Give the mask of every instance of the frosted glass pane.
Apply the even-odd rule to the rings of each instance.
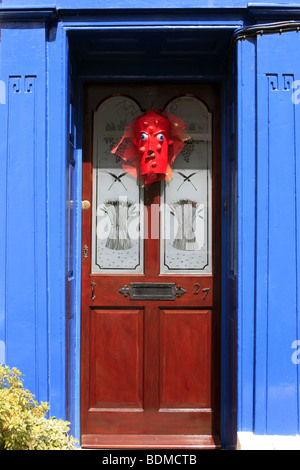
[[[93,212],[92,235],[93,242],[92,259],[92,273],[143,273],[143,246],[141,234],[143,230],[143,191],[138,180],[123,171],[121,159],[111,154],[111,149],[121,139],[126,124],[131,122],[141,111],[138,105],[128,97],[116,96],[106,99],[94,114],[93,167]]]
[[[161,273],[212,273],[212,266],[211,245],[212,241],[211,232],[212,213],[211,188],[212,175],[211,140],[211,115],[204,104],[196,98],[189,96],[175,98],[165,109],[177,116],[188,124],[188,130],[191,138],[175,161],[173,167],[173,177],[171,181],[162,183],[161,205]]]

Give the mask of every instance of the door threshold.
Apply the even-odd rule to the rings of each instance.
[[[81,447],[84,448],[112,449],[221,449],[221,444],[218,436],[204,435],[108,435],[88,434],[86,435],[82,435],[81,442]]]

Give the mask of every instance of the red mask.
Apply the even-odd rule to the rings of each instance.
[[[145,186],[163,179],[171,180],[172,176],[171,165],[184,146],[184,139],[182,133],[187,126],[184,122],[169,113],[165,111],[158,113],[151,110],[136,119],[130,124],[126,126],[124,136],[120,141],[112,150],[113,153],[119,156],[123,159],[123,170],[135,176],[143,178]]]
[[[167,176],[168,164],[168,157],[169,145],[173,144],[172,140],[170,140],[170,130],[171,124],[169,120],[159,115],[153,111],[151,111],[135,122],[135,142],[138,148],[139,160],[140,174],[144,176],[145,185],[162,178],[159,175]]]

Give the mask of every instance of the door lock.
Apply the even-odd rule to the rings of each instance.
[[[88,258],[89,253],[88,246],[86,245],[84,245],[83,250],[83,258],[86,259]]]

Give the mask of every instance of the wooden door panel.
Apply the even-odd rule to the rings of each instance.
[[[108,411],[104,410],[96,414],[91,412],[87,416],[86,425],[89,433],[83,433],[87,442],[88,436],[96,434],[103,435],[118,435],[120,439],[122,435],[133,434],[133,430],[135,435],[175,435],[199,435],[214,435],[213,416],[210,410],[204,409],[201,411],[186,413],[180,413],[176,411],[148,411],[132,412],[125,410],[116,409],[115,411]],[[184,427],[184,434],[182,430]],[[138,439],[136,443],[138,446]]]
[[[220,440],[218,437],[209,435],[201,434],[201,442],[198,435],[196,434],[182,436],[174,434],[169,435],[165,434],[157,435],[145,434],[141,435],[131,434],[96,434],[82,435],[82,439],[81,442],[83,447],[113,449],[194,449],[214,449],[220,447]]]
[[[193,309],[175,309],[162,306],[157,302],[147,302],[144,309],[140,308],[124,309],[112,307],[90,309],[89,332],[89,354],[88,361],[89,397],[85,396],[87,412],[81,429],[89,431],[85,438],[90,443],[87,436],[99,433],[119,436],[131,434],[133,429],[138,435],[215,435],[215,412],[211,402],[211,361],[210,357],[211,339],[211,310]]]
[[[89,404],[90,410],[98,411],[117,408],[136,409],[142,409],[143,403],[143,346],[144,313],[142,309],[123,310],[122,309],[90,309],[90,355],[89,359],[90,369],[90,391]]]
[[[210,388],[211,376],[211,311],[207,310],[184,310],[163,309],[161,313],[160,356],[161,363],[160,382],[160,408],[178,408],[185,409],[210,408],[211,404],[211,392]]]

